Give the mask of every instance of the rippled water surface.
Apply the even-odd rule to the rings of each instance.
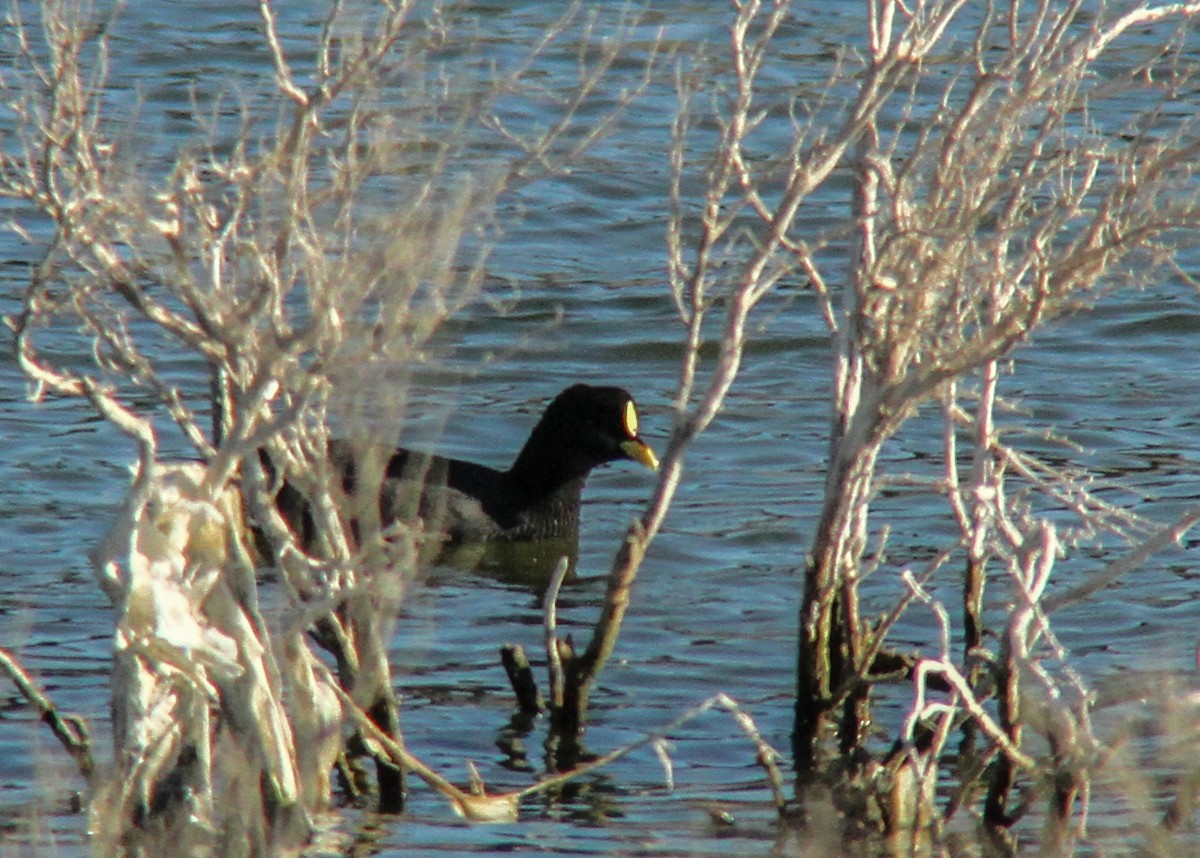
[[[664,531],[647,557],[617,651],[596,692],[586,749],[604,753],[721,690],[747,705],[769,743],[788,749],[800,576],[824,477],[830,371],[825,329],[811,296],[793,288],[758,315],[744,370],[721,416],[688,456],[685,480]],[[568,176],[528,187],[500,214],[505,232],[491,259],[488,293],[447,327],[437,365],[415,372],[407,438],[501,467],[515,454],[545,401],[574,380],[620,384],[635,393],[643,413],[643,435],[660,446],[667,432],[683,332],[665,284],[666,154],[674,97],[665,74]],[[113,612],[93,581],[86,558],[123,493],[133,446],[76,402],[32,403],[6,340],[0,365],[0,646],[15,650],[62,707],[88,716],[102,754],[107,746],[107,678]],[[1024,427],[1030,445],[1133,487],[1114,502],[1146,498],[1142,513],[1164,522],[1197,501],[1200,464],[1200,300],[1182,283],[1167,282],[1109,301],[1090,316],[1054,326],[1018,354],[1003,382],[1007,425]],[[748,746],[727,718],[712,713],[677,732],[673,744],[675,790],[669,792],[652,750],[641,751],[582,781],[554,803],[529,802],[514,825],[470,827],[457,822],[440,799],[416,785],[404,818],[351,817],[336,827],[334,848],[374,845],[384,854],[551,852],[608,855],[763,855],[778,845],[768,794]],[[457,780],[472,759],[492,789],[520,788],[542,767],[544,731],[513,735],[512,700],[496,649],[510,640],[539,651],[542,581],[476,574],[449,567],[433,569],[405,603],[392,651],[409,747]],[[272,76],[252,9],[247,5],[135,3],[120,17],[114,54],[115,111],[138,112],[153,157],[163,157],[190,133],[192,104],[215,105],[214,93],[253,100]],[[1199,627],[1192,539],[1057,620],[1057,630],[1089,681],[1103,688],[1120,676],[1148,670],[1190,684]],[[10,690],[0,700],[0,853],[8,840],[67,855],[86,852],[83,817],[71,812],[72,793],[82,787],[60,750]],[[619,535],[649,494],[652,477],[632,466],[612,465],[593,474],[586,494],[578,574],[561,595],[560,624],[587,637]],[[891,527],[888,559],[864,591],[872,612],[886,608],[900,591],[897,570],[924,559],[955,532],[941,501],[904,478],[880,495],[874,519]],[[779,85],[815,86],[833,49],[860,38],[859,3],[803,4],[783,46],[788,63],[769,75]],[[685,55],[724,48],[728,10],[725,3],[656,4],[630,35],[637,49],[614,70],[614,88],[637,83],[643,51],[660,31]],[[513,63],[533,42],[558,4],[480,3],[466,10],[496,63]],[[885,453],[888,475],[935,479],[941,425],[933,411],[919,415]],[[0,302],[8,313],[20,298],[31,252],[6,232],[0,239]],[[286,43],[299,52],[316,21],[296,5],[283,16]],[[1076,581],[1104,559],[1099,549],[1061,562],[1056,585]],[[570,33],[561,50],[548,53],[539,74],[571,75],[575,57]],[[897,630],[901,644],[928,642],[932,621],[916,614]],[[809,213],[814,228],[841,208],[833,194]],[[714,800],[734,814],[734,826],[716,825],[706,810]],[[953,603],[956,583],[951,571],[933,589]],[[1049,428],[1074,440],[1077,448],[1040,440]],[[524,102],[515,121],[548,121]],[[894,716],[909,692],[901,687],[883,711]],[[616,13],[600,8],[605,27]]]

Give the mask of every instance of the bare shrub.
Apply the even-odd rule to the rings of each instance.
[[[98,812],[114,845],[151,819],[176,821],[158,831],[165,841],[221,849],[205,831],[247,831],[262,851],[270,837],[304,836],[312,812],[330,801],[330,762],[341,752],[345,706],[362,708],[384,737],[401,740],[387,652],[392,620],[423,545],[419,525],[383,528],[374,504],[346,507],[325,456],[331,425],[359,440],[371,432],[352,418],[369,395],[375,422],[395,431],[405,414],[405,382],[440,325],[480,293],[488,251],[500,234],[496,207],[514,188],[563,171],[609,130],[636,89],[608,102],[600,117],[577,118],[623,48],[621,21],[609,39],[593,39],[594,20],[571,8],[519,62],[486,75],[468,45],[454,43],[455,13],[436,4],[331,5],[309,63],[296,61],[273,3],[259,2],[263,51],[273,70],[273,90],[225,94],[211,114],[196,113],[194,138],[159,168],[138,143],[137,129],[110,117],[111,33],[122,24],[117,12],[70,2],[45,2],[31,21],[12,3],[1,89],[8,118],[0,162],[0,193],[18,203],[16,228],[40,253],[20,313],[11,318],[20,363],[35,386],[35,395],[83,396],[140,445],[127,506],[95,558],[101,581],[121,614],[115,689],[117,773]],[[574,88],[556,93],[557,119],[546,129],[513,129],[494,107],[499,98],[543,97],[528,77],[539,58],[568,30],[581,46]],[[259,612],[254,569],[260,548],[280,571],[291,600],[285,628],[271,628]],[[270,500],[283,477],[310,505],[316,526],[311,544],[301,545]],[[403,762],[368,738],[361,746],[374,751],[380,806],[398,809],[404,796]],[[93,366],[75,366],[39,344],[46,328],[60,335],[75,328],[93,353]],[[201,463],[162,463],[159,424],[143,404],[147,396]],[[309,651],[308,628],[334,656],[336,677]],[[197,371],[183,380],[163,366],[181,352]],[[359,471],[364,486],[383,478],[378,462]],[[455,63],[480,66],[456,75]],[[231,123],[227,107],[243,101]]]
[[[761,81],[789,7],[750,1],[738,4],[727,74],[709,100],[710,77],[682,75],[669,244],[672,293],[688,334],[673,431],[657,503],[634,530],[613,574],[614,588],[626,585],[668,501],[683,449],[712,419],[739,370],[754,310],[781,283],[800,279],[814,292],[832,341],[833,415],[825,494],[805,576],[799,627],[794,749],[801,785],[832,775],[850,793],[886,796],[893,827],[931,826],[932,779],[949,727],[963,721],[986,741],[975,777],[987,777],[985,821],[999,839],[1020,814],[1009,802],[1020,772],[1050,771],[1050,817],[1068,838],[1067,820],[1086,796],[1087,770],[1099,747],[1090,728],[1088,694],[1050,631],[1048,573],[1068,548],[1060,529],[1007,489],[1012,477],[1079,514],[1081,533],[1111,532],[1129,541],[1132,559],[1169,544],[1196,521],[1194,511],[1166,525],[1128,526],[1137,518],[1096,500],[1076,476],[1047,467],[1001,442],[994,419],[999,363],[1047,322],[1085,310],[1114,290],[1141,286],[1168,272],[1200,221],[1197,123],[1169,107],[1190,94],[1196,75],[1188,23],[1200,10],[1195,4],[1136,4],[1123,13],[1082,3],[985,4],[868,2],[863,52],[841,56],[821,94]],[[940,398],[947,416],[945,469],[941,484],[963,536],[921,574],[926,581],[953,557],[964,561],[965,658],[951,661],[949,616],[937,605],[945,633],[941,652],[913,663],[886,649],[890,625],[923,591],[915,580],[883,623],[868,622],[859,604],[861,580],[871,568],[869,510],[879,484],[878,455],[921,405]],[[912,715],[925,713],[924,680],[936,672],[950,695],[933,707],[935,741],[915,740],[910,722],[902,740],[918,778],[881,777],[867,743],[872,682],[897,665],[908,665],[920,691]],[[840,172],[854,177],[845,220],[813,235],[798,226],[815,192]],[[983,645],[986,570],[999,567],[1007,572],[1014,609],[997,651]],[[1118,53],[1122,35],[1134,27],[1157,27],[1164,37],[1162,53],[1144,58]],[[1045,760],[1030,757],[1022,731],[1033,723],[1020,701],[1031,693],[1047,706],[1037,728],[1052,750]],[[960,477],[957,438],[970,438],[972,463]],[[699,346],[718,329],[715,358],[703,362]],[[992,681],[999,703],[992,714],[981,705]],[[1041,666],[1048,654],[1065,664],[1057,673]],[[724,315],[715,328],[706,318],[718,306]]]

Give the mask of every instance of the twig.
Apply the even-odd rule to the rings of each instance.
[[[961,700],[964,707],[986,735],[1016,764],[1030,771],[1036,770],[1037,762],[1015,745],[1001,727],[995,721],[976,697],[969,684],[953,663],[938,659],[926,659],[919,662],[914,673],[914,681],[924,688],[928,674],[937,673],[950,685]]]
[[[517,813],[517,803],[522,793],[512,793],[492,796],[464,791],[408,752],[398,737],[389,735],[380,729],[371,717],[342,689],[334,683],[331,687],[358,728],[384,749],[394,762],[404,769],[412,772],[448,799],[455,811],[465,818],[478,822],[495,822],[515,820]],[[477,783],[482,790],[481,782],[476,779]]]
[[[782,816],[786,809],[782,777],[777,765],[780,754],[763,739],[750,715],[732,698],[721,692],[678,716],[661,729],[649,733],[621,747],[568,771],[554,774],[524,789],[500,794],[487,794],[477,771],[469,764],[471,791],[463,790],[408,752],[401,741],[382,732],[345,691],[335,685],[333,689],[358,727],[385,750],[396,763],[411,771],[449,800],[455,812],[474,822],[499,822],[515,820],[520,800],[556,787],[613,762],[647,745],[652,745],[660,755],[669,735],[683,725],[714,708],[724,709],[732,715],[739,727],[755,744],[758,762],[766,772],[777,812]]]
[[[309,108],[311,99],[296,83],[279,38],[276,16],[269,0],[259,0],[259,10],[264,26],[264,34],[276,73],[276,82],[284,94],[302,108]]]
[[[559,561],[553,574],[545,598],[544,638],[549,676],[551,705],[556,711],[562,707],[564,700],[565,678],[557,633],[557,602],[560,590],[566,576],[569,566],[568,558],[564,555]]]
[[[1111,562],[1079,584],[1043,599],[1041,605],[1043,613],[1049,614],[1066,606],[1080,602],[1099,590],[1111,584],[1132,570],[1142,567],[1150,556],[1179,542],[1183,535],[1200,521],[1200,506],[1194,506],[1171,523],[1162,527],[1125,555]]]
[[[1148,7],[1141,4],[1096,32],[1095,39],[1088,47],[1085,54],[1086,61],[1091,62],[1098,58],[1114,40],[1131,28],[1148,26],[1173,17],[1191,17],[1200,15],[1200,3],[1172,3]]]
[[[786,802],[782,787],[783,781],[776,762],[781,755],[763,739],[752,719],[734,699],[723,693],[719,693],[680,715],[659,730],[646,734],[630,743],[566,772],[556,774],[513,794],[520,798],[542,792],[551,787],[559,785],[610,763],[648,745],[658,745],[667,739],[670,734],[686,723],[714,708],[722,708],[733,715],[737,724],[756,746],[757,760],[767,774],[775,805],[779,813],[783,815]]]
[[[10,677],[26,701],[36,709],[41,720],[45,722],[76,762],[81,774],[89,781],[95,769],[91,751],[90,733],[85,720],[80,716],[72,714],[61,714],[51,700],[36,685],[33,679],[8,650],[0,648],[0,665]]]
[[[948,683],[963,706],[984,732],[1013,762],[1022,767],[1031,770],[1036,769],[1036,761],[1016,746],[1002,728],[989,714],[975,695],[969,683],[949,658],[950,638],[949,621],[944,607],[929,595],[910,573],[906,572],[903,578],[911,591],[934,611],[939,621],[942,657],[936,659],[930,658],[919,661],[913,672],[914,688],[914,701],[905,725],[904,734],[910,742],[915,721],[929,707],[925,702],[928,674],[937,673]]]
[[[518,644],[504,644],[500,650],[501,660],[516,698],[520,711],[529,715],[535,715],[543,711],[544,707],[531,666],[523,648]]]

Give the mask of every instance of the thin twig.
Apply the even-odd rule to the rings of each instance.
[[[95,768],[91,752],[91,738],[86,722],[81,716],[61,713],[46,694],[39,689],[33,679],[8,650],[0,648],[0,666],[10,677],[23,697],[37,712],[41,720],[45,722],[75,761],[84,779],[90,781]]]
[[[555,710],[562,708],[564,699],[565,679],[557,633],[557,603],[560,590],[569,569],[569,559],[564,555],[559,561],[552,576],[545,596],[544,639],[549,677],[551,703]]]

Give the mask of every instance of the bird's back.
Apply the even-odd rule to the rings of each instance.
[[[385,520],[421,520],[427,533],[440,535],[451,544],[504,540],[546,539],[572,535],[578,526],[578,512],[583,480],[573,481],[548,494],[533,494],[512,478],[510,473],[472,462],[400,449],[396,451],[389,463],[383,487],[381,513]]]

